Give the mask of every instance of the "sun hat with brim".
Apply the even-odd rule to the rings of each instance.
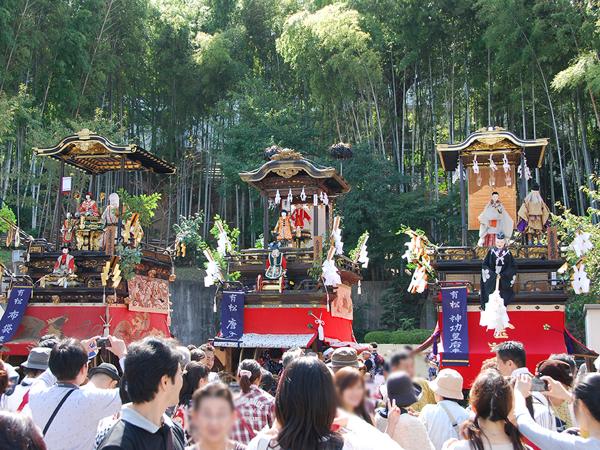
[[[431,381],[429,384],[434,393],[440,396],[448,399],[463,400],[464,396],[462,391],[463,385],[463,378],[457,370],[449,369],[442,369],[438,374],[435,380]]]
[[[568,363],[558,360],[544,360],[538,364],[536,372],[537,376],[547,376],[567,386],[572,386],[573,382],[573,376],[571,370],[571,368]]]
[[[96,374],[104,374],[116,381],[120,381],[120,377],[117,368],[113,364],[107,363],[101,363],[99,366],[89,369],[89,378]]]
[[[356,350],[350,347],[342,347],[335,350],[331,356],[331,359],[329,363],[329,367],[335,370],[345,367],[352,367],[359,368],[359,363]]]
[[[388,377],[386,384],[387,395],[391,404],[394,400],[397,407],[407,407],[417,402],[418,400],[418,392],[416,387],[407,373],[403,372],[395,372]]]
[[[48,369],[48,363],[50,355],[51,349],[47,348],[39,347],[35,347],[30,350],[28,355],[27,360],[21,364],[21,368],[36,370],[44,370]]]

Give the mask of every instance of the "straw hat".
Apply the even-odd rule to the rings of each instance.
[[[464,396],[462,391],[463,385],[463,378],[457,370],[449,369],[442,369],[438,374],[435,380],[430,382],[430,386],[433,391],[440,396],[445,398],[459,400],[463,400]]]

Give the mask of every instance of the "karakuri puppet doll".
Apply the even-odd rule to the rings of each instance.
[[[85,200],[81,202],[79,209],[79,213],[83,216],[87,216],[98,217],[99,213],[98,208],[96,202],[92,199],[92,195],[89,191],[85,196]]]
[[[286,242],[292,239],[291,222],[286,209],[282,209],[277,223],[273,231],[276,237],[276,241],[282,241]]]
[[[539,185],[533,182],[531,191],[525,198],[518,212],[519,221],[517,227],[518,231],[527,235],[527,240],[529,244],[533,243],[534,238],[539,240],[550,218],[550,212],[539,192]]]
[[[490,247],[494,245],[496,234],[502,233],[506,239],[510,239],[512,235],[514,226],[514,221],[508,213],[499,198],[499,192],[493,192],[489,201],[482,212],[478,217],[480,224],[479,237],[478,246]]]

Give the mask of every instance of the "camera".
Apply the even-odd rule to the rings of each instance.
[[[547,381],[541,379],[541,378],[537,377],[533,377],[531,381],[532,381],[531,387],[531,391],[540,392],[547,391],[548,389],[548,385]]]
[[[112,346],[110,340],[106,337],[101,337],[96,340],[96,346],[99,348],[104,348]]]

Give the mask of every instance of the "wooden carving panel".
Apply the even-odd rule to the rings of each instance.
[[[483,210],[485,205],[489,202],[492,192],[497,191],[500,196],[500,200],[504,205],[514,222],[515,227],[517,223],[516,204],[517,197],[515,171],[514,167],[511,167],[510,174],[512,182],[510,186],[506,185],[505,172],[498,161],[498,169],[495,173],[495,186],[489,186],[489,175],[490,171],[488,167],[480,167],[481,185],[477,185],[477,175],[473,172],[472,167],[468,167],[468,230],[479,230],[479,224],[478,217]]]

